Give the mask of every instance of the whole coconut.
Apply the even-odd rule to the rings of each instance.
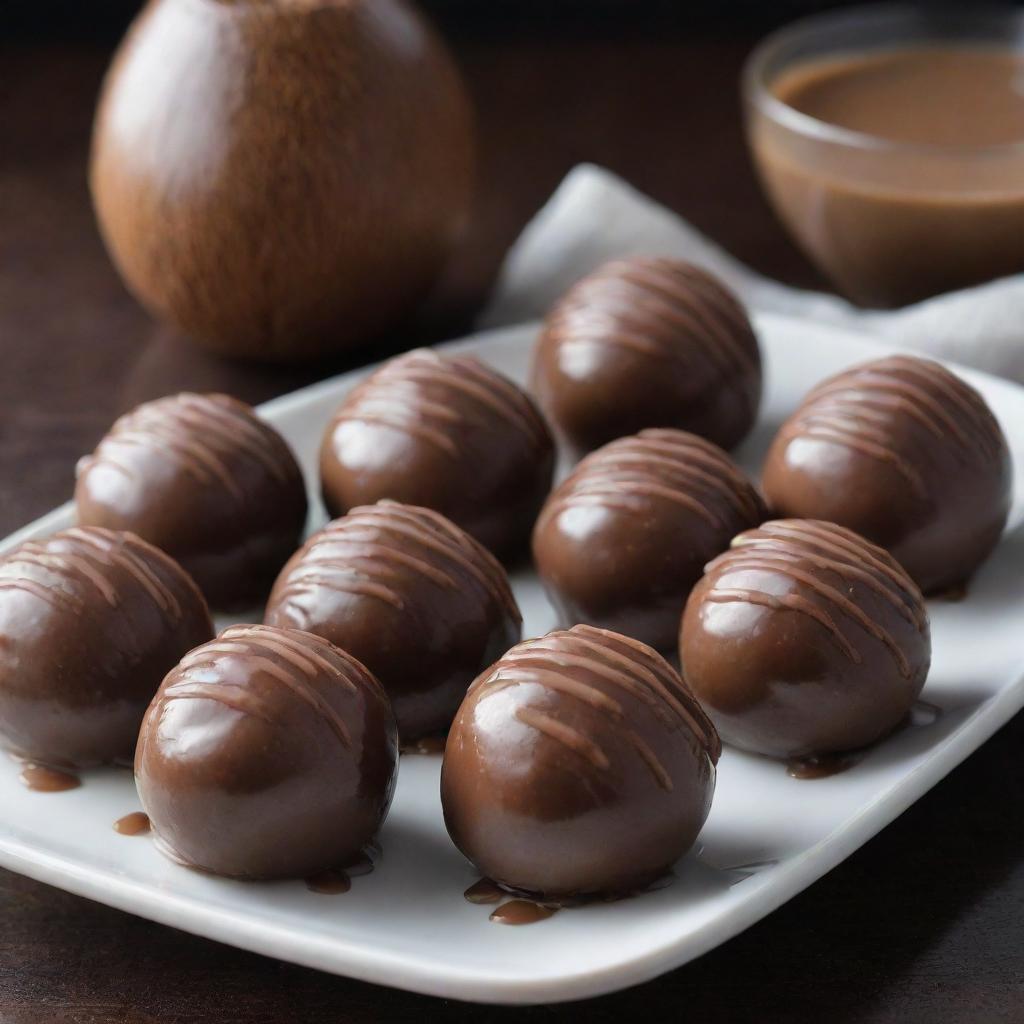
[[[466,220],[472,191],[474,148],[470,107],[457,71],[441,41],[404,0],[152,0],[129,30],[106,78],[95,121],[90,185],[104,239],[128,286],[143,304],[220,354],[281,361],[345,349],[390,327],[428,292]]]

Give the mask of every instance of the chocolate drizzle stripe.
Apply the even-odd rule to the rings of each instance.
[[[597,657],[629,673],[640,682],[648,685],[691,731],[701,738],[713,761],[717,762],[721,749],[718,733],[696,699],[685,686],[681,679],[657,653],[642,643],[631,638],[587,625],[576,625],[568,633],[582,643]],[[625,647],[628,654],[618,648]]]
[[[686,433],[666,431],[646,431],[634,437],[618,440],[587,456],[554,493],[544,507],[539,521],[544,523],[569,508],[585,505],[632,508],[643,507],[645,499],[660,496],[694,511],[714,527],[725,523],[724,512],[715,514],[716,502],[701,499],[714,496],[743,516],[758,517],[758,503],[752,487],[726,459],[709,445],[691,444]]]
[[[892,367],[929,384],[942,393],[942,397],[950,404],[958,407],[965,417],[965,423],[972,427],[979,442],[988,443],[990,453],[997,453],[1001,448],[1000,428],[987,406],[973,388],[939,364],[929,360],[904,357],[895,357],[888,361]],[[932,398],[934,405],[950,423],[958,423],[940,403]]]
[[[360,397],[345,405],[335,421],[335,425],[347,422],[357,422],[387,427],[407,433],[435,446],[451,456],[458,456],[458,446],[453,438],[422,420],[421,415],[430,412],[429,404],[421,401],[414,402],[409,396],[397,397],[375,395],[371,398]],[[382,386],[375,382],[376,387]]]
[[[508,610],[518,621],[522,619],[503,569],[493,556],[432,511],[385,501],[377,505],[356,508],[310,539],[279,594],[283,600],[315,585],[379,598],[399,609],[405,606],[400,590],[388,584],[399,577],[399,569],[410,570],[449,590],[470,583],[479,587],[486,597]],[[424,552],[424,558],[400,546],[407,541]],[[443,558],[447,568],[428,557],[435,555]]]
[[[290,574],[288,580],[279,593],[279,597],[282,602],[291,601],[320,587],[336,592],[378,599],[399,610],[405,608],[405,603],[395,590],[378,581],[365,578],[350,570],[338,569],[326,573],[306,572],[308,567],[316,565],[329,565],[326,561],[318,563],[303,563],[295,567]]]
[[[289,453],[283,451],[279,437],[251,416],[244,407],[236,407],[234,401],[217,396],[183,393],[177,397],[179,408],[168,402],[168,409],[185,424],[199,427],[208,432],[207,437],[210,442],[221,441],[225,450],[239,449],[261,464],[283,484],[294,477],[294,464]]]
[[[704,502],[684,491],[656,482],[656,477],[637,478],[605,471],[599,479],[592,477],[586,481],[586,486],[556,498],[546,516],[557,514],[567,508],[585,503],[611,506],[617,504],[630,505],[629,498],[634,497],[642,499],[660,497],[692,512],[712,526],[720,525],[723,520],[714,514]]]
[[[658,785],[663,789],[670,792],[674,789],[671,777],[654,752],[635,730],[629,729],[626,733],[627,739],[640,756],[650,770]]]
[[[566,649],[564,643],[545,645],[543,636],[536,641],[526,642],[508,652],[499,664],[504,665],[528,662],[540,657],[563,668],[577,668],[600,678],[606,682],[623,690],[652,709],[665,722],[671,722],[671,699],[652,679],[645,679],[627,659],[620,665],[610,665],[596,657],[596,646],[578,638],[578,646],[582,649],[575,652]]]
[[[754,359],[739,340],[748,330],[746,317],[721,288],[707,279],[702,273],[655,261],[649,265],[628,264],[623,276],[665,299],[679,315],[697,326],[695,337],[708,337],[712,341],[706,348],[724,368],[736,364],[752,369],[755,365]],[[681,303],[680,296],[689,292],[695,292],[700,301]]]
[[[910,666],[906,657],[892,635],[841,592],[818,578],[813,574],[797,567],[791,559],[778,558],[767,546],[756,544],[735,549],[734,555],[723,568],[721,579],[727,579],[733,573],[758,572],[786,576],[809,589],[817,596],[831,603],[849,618],[854,620],[870,635],[887,647],[897,664],[901,675],[909,678]],[[843,575],[846,566],[826,566]],[[743,550],[748,552],[744,557]]]
[[[545,429],[542,422],[522,392],[513,384],[475,359],[454,357],[450,360],[451,368],[457,370],[460,375],[448,373],[441,375],[446,386],[451,390],[460,391],[475,399],[537,442],[543,444],[545,439]]]
[[[538,656],[540,652],[532,651],[527,657],[520,657],[511,651],[500,663],[487,682],[494,692],[503,688],[500,684],[535,683],[585,703],[616,718],[620,718],[623,713],[622,705],[602,691],[573,677],[568,673],[552,667],[542,658]]]
[[[755,536],[759,533],[772,537],[794,538],[806,543],[816,544],[829,555],[847,556],[845,560],[848,565],[855,565],[862,562],[890,582],[897,594],[905,594],[908,583],[913,588],[911,594],[919,604],[921,596],[912,583],[892,557],[882,549],[869,544],[853,532],[837,525],[810,520],[774,520],[765,523],[755,531],[743,536]]]
[[[599,745],[579,731],[536,709],[526,706],[518,706],[514,713],[518,721],[540,732],[584,758],[600,770],[606,770],[611,766],[607,756]]]
[[[54,552],[35,542],[28,542],[11,560],[15,562],[40,568],[71,581],[91,585],[100,595],[101,599],[112,607],[118,605],[118,595],[116,589],[84,559],[72,552]]]
[[[902,475],[918,494],[924,496],[927,492],[920,474],[894,451],[879,444],[867,440],[853,429],[845,427],[841,420],[825,416],[813,417],[808,413],[793,421],[785,436],[796,439],[816,440],[845,447],[891,465]]]
[[[82,609],[84,603],[75,595],[71,594],[56,587],[47,587],[37,581],[24,577],[8,578],[0,576],[0,590],[19,590],[29,593],[58,610],[64,607],[77,611]]]
[[[323,717],[345,746],[351,746],[350,735],[342,717],[324,697],[310,685],[309,678],[301,679],[273,660],[273,654],[281,656],[278,652],[268,648],[255,631],[244,634],[240,632],[229,636],[230,629],[218,639],[193,652],[180,663],[182,669],[216,665],[216,655],[227,655],[245,658],[249,667],[262,671],[289,689],[301,700]],[[340,674],[336,668],[332,668],[333,674]]]
[[[829,614],[801,595],[789,594],[779,596],[751,589],[718,587],[717,583],[715,589],[705,596],[706,601],[720,604],[741,602],[764,607],[774,610],[790,610],[810,617],[821,625],[849,659],[859,665],[862,661],[862,655],[849,641]]]
[[[820,568],[826,568],[848,579],[855,579],[863,581],[896,608],[906,620],[918,627],[923,626],[927,617],[921,594],[906,589],[907,581],[894,564],[890,564],[874,554],[870,548],[843,535],[837,526],[828,531],[811,521],[800,522],[799,526],[777,521],[763,524],[760,530],[740,535],[735,546],[741,550],[749,545],[763,546],[764,542],[758,539],[758,533],[767,536],[783,550],[795,557],[805,558]]]
[[[274,719],[267,710],[264,702],[243,687],[221,681],[215,682],[207,682],[190,679],[186,676],[165,690],[161,699],[164,704],[176,700],[187,699],[210,700],[243,714],[273,723]]]
[[[76,527],[63,532],[62,538],[72,538],[91,549],[100,563],[120,567],[141,585],[160,609],[170,614],[177,622],[183,613],[180,603],[172,589],[163,582],[135,549],[139,542],[129,534],[116,540],[110,539],[91,529]],[[167,558],[160,552],[156,552],[161,559]]]
[[[472,399],[488,414],[500,417],[540,445],[546,442],[546,428],[526,397],[512,384],[476,360],[456,357],[442,357],[428,350],[418,350],[391,361],[356,389],[337,413],[335,424],[350,420],[379,423],[407,431],[455,456],[459,450],[458,439],[450,434],[453,427],[468,429],[469,425],[463,412],[458,411],[455,403],[428,396],[425,392],[431,388],[450,396],[457,392]],[[477,425],[486,425],[486,415]]]
[[[301,646],[285,633],[275,633],[262,629],[257,632],[243,629],[229,629],[222,634],[223,639],[256,640],[262,648],[275,654],[296,668],[308,678],[315,679],[317,675],[324,672],[331,676],[339,675],[338,666],[308,646]],[[355,691],[356,687],[352,680],[340,674],[341,679],[349,690]]]
[[[138,447],[149,451],[158,450],[177,461],[182,468],[204,483],[216,480],[237,500],[241,501],[244,497],[229,468],[220,457],[193,439],[182,437],[163,421],[140,421],[137,426],[120,428],[115,424],[114,430],[102,441],[97,451],[97,459],[104,462],[108,450],[112,447],[115,451],[119,446]],[[154,441],[161,443],[154,446]]]

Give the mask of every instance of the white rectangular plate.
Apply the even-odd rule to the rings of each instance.
[[[461,895],[477,875],[447,839],[438,797],[439,756],[403,756],[395,804],[382,833],[383,861],[373,874],[355,879],[350,893],[339,896],[314,895],[300,882],[265,884],[230,882],[192,872],[164,860],[147,839],[120,836],[111,828],[115,819],[139,807],[130,774],[114,770],[88,773],[78,790],[44,795],[23,789],[16,764],[0,760],[0,865],[159,922],[258,952],[336,973],[434,995],[495,1003],[551,1002],[595,995],[637,983],[679,966],[743,930],[820,877],[896,817],[1024,706],[1020,621],[1024,621],[1024,538],[1019,530],[1021,496],[1018,488],[1009,533],[960,603],[932,603],[934,667],[922,697],[943,709],[938,719],[901,731],[843,774],[815,781],[795,781],[776,763],[727,750],[721,760],[714,806],[697,848],[678,865],[673,886],[634,899],[564,911],[526,929],[490,924],[488,907],[469,905]],[[892,350],[850,334],[767,315],[757,322],[767,362],[767,393],[758,429],[739,451],[740,462],[755,473],[774,429],[808,389],[825,375]],[[262,411],[298,451],[315,494],[314,461],[323,427],[340,398],[368,372],[362,369],[267,404]],[[535,328],[526,326],[480,335],[455,345],[523,382]],[[1012,444],[1018,481],[1024,481],[1024,389],[977,373],[965,373],[992,404]],[[538,635],[556,624],[536,579],[524,572],[513,581],[525,616],[525,635]],[[73,510],[65,505],[1,544],[0,550],[72,524]]]

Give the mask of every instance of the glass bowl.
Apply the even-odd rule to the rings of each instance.
[[[940,46],[987,48],[1024,55],[1024,13],[1010,8],[921,9],[897,5],[872,5],[805,18],[770,35],[755,48],[743,71],[743,90],[748,142],[763,186],[775,210],[806,253],[843,293],[866,307],[890,307],[1024,270],[1024,139],[982,145],[900,141],[824,122],[785,103],[774,90],[782,76],[820,61],[866,57],[891,51]]]

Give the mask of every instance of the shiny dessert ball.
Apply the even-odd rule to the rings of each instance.
[[[473,682],[450,731],[444,757],[441,787],[445,823],[455,844],[482,873],[508,889],[547,899],[594,894],[621,895],[640,889],[663,875],[692,845],[710,810],[720,746],[717,733],[674,669],[652,649],[636,641],[608,631],[582,625],[518,644]]]
[[[79,523],[132,531],[174,557],[191,574],[215,609],[250,607],[263,602],[280,568],[300,543],[307,515],[307,498],[301,471],[285,440],[247,405],[226,395],[183,393],[143,404],[118,419],[92,455],[79,460],[75,498]]]
[[[586,623],[623,633],[663,651],[674,650],[685,601],[708,561],[727,548],[732,537],[766,519],[762,501],[751,482],[720,448],[695,435],[671,429],[649,429],[631,437],[618,439],[588,455],[550,496],[538,519],[532,539],[536,568],[563,624]]]
[[[436,511],[384,500],[376,505],[356,508],[315,534],[284,568],[272,592],[264,619],[269,625],[304,629],[323,637],[361,661],[381,683],[391,698],[403,743],[446,730],[473,679],[521,638],[522,619],[503,567],[484,547]]]
[[[167,555],[132,534],[79,526],[42,539],[24,542],[0,560],[0,744],[19,757],[49,766],[83,768],[108,763],[131,763],[141,720],[164,675],[191,649],[211,639],[214,632],[205,601],[193,580]]]
[[[928,595],[963,585],[994,548],[1008,519],[1012,493],[1012,464],[1005,436],[982,396],[970,385],[936,362],[911,356],[894,356],[866,363],[832,377],[813,389],[775,436],[762,472],[765,496],[775,515],[829,520],[849,528],[888,550]]]
[[[187,655],[166,677],[145,716],[135,760],[135,776],[141,801],[162,850],[176,861],[219,875],[256,879],[306,877],[352,864],[378,831],[390,807],[397,771],[397,733],[391,706],[381,686],[358,661],[320,638],[297,630],[239,624]]]
[[[724,286],[701,268],[671,258],[633,257],[607,263],[574,285],[549,313],[534,350],[531,379],[541,406],[571,450],[580,455],[612,440],[651,427],[670,427],[697,434],[728,450],[745,438],[756,417],[761,397],[762,373],[759,345],[744,308]]]
[[[930,665],[931,645],[928,617],[920,590],[890,554],[839,525],[807,520],[778,520],[737,536],[730,550],[713,561],[689,597],[681,629],[680,655],[684,679],[713,721],[724,742],[749,751],[780,758],[807,758],[859,749],[888,735],[904,720],[925,682]]]
[[[550,488],[554,466],[554,444],[546,425],[530,398],[518,386],[473,357],[443,354],[424,348],[393,359],[356,387],[338,408],[322,441],[320,465],[324,503],[335,518],[353,508],[390,498],[403,503],[436,509],[498,556],[513,557],[526,546],[535,518]]]

